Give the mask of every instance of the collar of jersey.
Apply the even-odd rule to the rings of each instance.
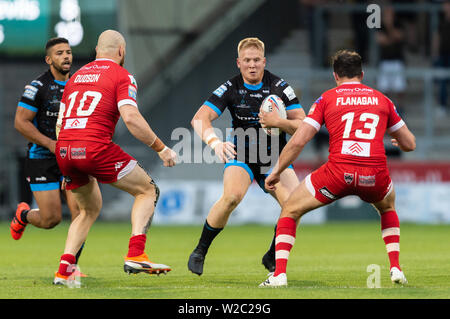
[[[259,84],[255,85],[248,84],[244,82],[244,85],[247,89],[252,90],[258,90],[262,88],[263,84],[261,81]]]
[[[114,60],[106,58],[100,58],[95,60],[96,61],[107,61],[116,62]]]
[[[353,81],[351,82],[345,82],[340,85],[351,84],[361,84],[361,82]]]

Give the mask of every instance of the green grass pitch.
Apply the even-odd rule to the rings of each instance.
[[[296,243],[290,255],[287,272],[289,286],[285,288],[257,288],[268,274],[261,264],[261,257],[269,246],[273,233],[273,226],[248,225],[244,226],[228,226],[216,239],[211,247],[205,263],[204,275],[200,276],[190,273],[187,268],[187,259],[198,240],[202,226],[153,226],[149,231],[146,250],[151,260],[172,266],[172,271],[168,275],[152,276],[144,274],[128,275],[123,272],[123,258],[127,251],[130,223],[110,223],[97,221],[91,230],[80,260],[80,269],[89,276],[81,280],[83,285],[79,290],[53,286],[51,282],[62,253],[69,223],[63,223],[51,230],[43,230],[28,226],[20,241],[13,241],[9,234],[9,223],[0,223],[0,299],[7,299],[247,299],[450,299],[450,225],[401,225],[401,247],[400,262],[409,282],[407,286],[396,286],[389,281],[388,260],[378,223],[333,223],[322,225],[301,225],[298,230]],[[367,278],[371,275],[366,268],[373,264],[380,266],[381,288],[367,288]]]

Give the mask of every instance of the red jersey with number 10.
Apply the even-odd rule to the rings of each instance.
[[[136,99],[137,91],[137,85],[133,76],[128,73],[128,71],[113,61],[108,59],[98,59],[84,66],[74,74],[66,85],[60,106],[60,111],[58,124],[62,125],[58,138],[60,140],[92,141],[107,144],[111,142],[117,122],[120,116],[119,108],[124,105],[132,105],[137,107]]]
[[[319,130],[324,123],[329,133],[329,161],[334,163],[357,164],[368,166],[386,166],[386,157],[383,139],[386,131],[393,132],[399,129],[405,124],[398,114],[392,101],[380,92],[358,82],[348,82],[325,92],[312,106],[307,117],[304,121]]]

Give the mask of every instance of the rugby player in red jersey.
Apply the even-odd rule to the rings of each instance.
[[[329,161],[307,176],[282,206],[282,211],[277,224],[276,239],[276,268],[274,273],[259,286],[287,286],[286,267],[290,251],[295,241],[297,223],[304,214],[348,195],[357,195],[363,200],[372,204],[380,214],[382,237],[385,243],[390,263],[390,275],[393,282],[403,284],[407,282],[399,264],[400,225],[395,206],[395,193],[387,166],[383,138],[386,132],[392,137],[392,143],[406,153],[416,148],[415,138],[397,112],[393,102],[381,93],[361,83],[363,76],[361,56],[353,51],[343,50],[336,53],[333,59],[334,76],[337,87],[327,91],[313,104],[307,117],[283,150],[273,171],[266,179],[266,189],[273,190],[280,179],[280,173],[294,161],[324,123],[330,133]]]
[[[126,42],[121,34],[113,30],[108,30],[99,35],[96,60],[84,66],[74,74],[66,85],[61,103],[57,125],[58,139],[55,152],[58,164],[65,178],[66,188],[72,192],[80,209],[80,214],[70,225],[63,256],[61,256],[59,269],[54,278],[54,284],[67,284],[67,280],[74,270],[75,254],[87,237],[90,228],[98,216],[102,206],[102,199],[98,183],[107,183],[134,196],[135,200],[131,213],[132,227],[128,253],[125,258],[124,271],[130,273],[164,273],[171,270],[169,266],[150,262],[145,252],[146,236],[159,195],[159,189],[152,179],[133,157],[124,152],[112,139],[117,122],[120,116],[132,135],[158,153],[165,166],[175,166],[176,154],[157,137],[139,111],[136,100],[137,84],[133,76],[123,67],[126,51]]]

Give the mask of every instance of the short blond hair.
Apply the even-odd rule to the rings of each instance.
[[[263,42],[259,39],[255,37],[250,37],[248,38],[242,39],[239,43],[237,49],[238,53],[238,57],[239,55],[242,50],[250,47],[254,47],[262,51],[264,56],[265,48],[264,42]]]

